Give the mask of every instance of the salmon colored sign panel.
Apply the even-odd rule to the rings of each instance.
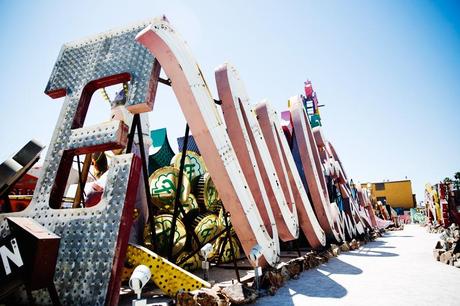
[[[325,234],[320,225],[314,213],[297,169],[286,138],[278,115],[266,100],[256,105],[255,110],[256,117],[259,122],[261,128],[267,145],[271,148],[270,153],[272,159],[276,167],[276,171],[280,181],[281,185],[284,190],[290,190],[291,201],[296,205],[300,225],[308,241],[313,248],[320,248],[325,245],[326,241]]]
[[[157,20],[137,35],[136,39],[149,50],[158,60],[171,82],[172,88],[178,100],[185,118],[188,123],[208,169],[218,190],[224,206],[230,212],[232,224],[246,254],[249,254],[252,248],[258,244],[261,248],[263,257],[258,263],[262,266],[266,264],[274,265],[279,262],[279,244],[276,225],[272,224],[270,232],[265,225],[237,158],[234,149],[227,133],[225,125],[218,111],[199,67],[185,42],[171,26],[165,18]]]
[[[276,226],[281,240],[288,241],[298,238],[299,229],[296,208],[293,204],[290,188],[282,188],[266,142],[256,118],[252,113],[249,98],[236,68],[229,64],[225,64],[216,69],[215,73],[219,97],[222,102],[222,109],[227,126],[227,131],[234,147],[237,157],[250,188],[255,198],[266,225],[271,221],[268,217],[273,215],[276,222]],[[275,149],[270,146],[270,150]]]

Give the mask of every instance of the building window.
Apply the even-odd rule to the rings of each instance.
[[[383,204],[387,203],[386,202],[386,197],[384,196],[382,197],[376,197],[377,201],[379,201]]]
[[[385,190],[385,184],[383,183],[375,183],[375,190]]]

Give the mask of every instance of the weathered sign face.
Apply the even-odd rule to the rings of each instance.
[[[339,225],[348,235],[350,239],[359,234],[363,234],[364,232],[356,205],[356,199],[351,196],[351,191],[349,187],[340,163],[336,160],[329,146],[331,144],[325,139],[321,126],[317,126],[311,129],[311,130],[319,155],[319,164],[322,165],[322,171],[326,174],[323,176],[328,176],[333,179],[335,184],[340,189],[342,204],[342,211],[336,214],[338,217]],[[327,191],[325,181],[323,178],[323,189]]]
[[[295,96],[290,99],[291,104],[290,109],[294,135],[293,140],[293,154],[299,166],[299,171],[303,171],[303,184],[308,187],[318,220],[326,234],[334,240],[339,241],[343,240],[343,229],[338,219],[333,216],[329,199],[327,192],[325,180],[316,143],[314,139],[305,109],[299,96]]]
[[[131,154],[124,154],[115,157],[109,170],[106,184],[101,202],[96,207],[73,209],[59,209],[74,155],[125,147],[127,140],[127,127],[121,120],[82,128],[92,93],[99,88],[123,82],[129,82],[129,92],[126,104],[131,111],[139,112],[151,109],[160,67],[156,63],[153,56],[140,44],[135,41],[135,35],[151,22],[143,22],[127,28],[112,31],[80,41],[65,44],[58,57],[45,92],[53,98],[64,97],[63,106],[54,131],[43,166],[43,174],[39,180],[31,203],[23,212],[0,215],[0,229],[2,236],[6,236],[9,231],[5,218],[9,216],[22,216],[32,218],[62,238],[60,246],[54,281],[62,304],[87,304],[96,305],[117,303],[120,275],[132,221],[133,204],[135,199],[141,162]],[[37,303],[45,303],[49,300],[47,292],[40,292],[34,296]]]
[[[65,97],[60,115],[45,158],[42,177],[38,181],[32,203],[23,212],[0,215],[0,232],[3,238],[9,234],[6,216],[19,216],[32,218],[61,237],[54,281],[62,304],[116,304],[118,299],[121,269],[126,251],[140,171],[140,160],[132,154],[124,154],[114,157],[109,170],[101,202],[92,208],[60,209],[64,191],[74,155],[124,148],[127,142],[127,126],[123,121],[114,120],[89,127],[83,126],[92,94],[99,88],[119,83],[130,83],[125,107],[134,114],[152,111],[160,70],[160,63],[169,79],[223,204],[232,216],[232,223],[245,252],[253,263],[276,265],[279,261],[278,231],[284,240],[297,238],[299,220],[312,246],[319,247],[325,244],[325,233],[337,241],[343,239],[337,207],[328,201],[321,165],[305,111],[301,103],[294,103],[291,112],[296,150],[294,154],[303,171],[297,172],[288,145],[275,115],[262,107],[257,108],[261,115],[260,124],[251,113],[246,95],[235,71],[221,70],[226,81],[218,76],[219,93],[227,102],[224,106],[236,112],[228,123],[240,128],[242,143],[232,144],[238,136],[230,137],[201,72],[186,44],[163,17],[64,45],[60,53],[45,91],[52,98]],[[15,252],[0,248],[5,274],[9,271],[4,259],[19,266],[20,262]],[[34,296],[40,304],[49,302],[47,293],[39,292]],[[310,192],[318,221],[314,216],[305,191],[307,185]],[[255,169],[254,180],[248,181],[245,176],[248,167]],[[261,259],[249,255],[256,248],[263,255]]]
[[[370,202],[368,198],[367,192],[361,188],[361,187],[358,183],[357,188],[357,193],[358,211],[361,218],[367,227],[372,227],[377,226],[375,222],[375,218],[371,212],[372,208],[369,211],[369,206],[371,206]]]
[[[249,99],[239,74],[231,64],[224,64],[216,70],[215,74],[219,97],[222,102],[222,109],[227,126],[227,130],[250,189],[255,197],[259,210],[268,212],[267,216],[274,216],[279,236],[283,241],[289,241],[298,238],[298,219],[295,205],[291,199],[292,190],[289,188],[283,189],[276,171],[260,126],[251,109]],[[263,218],[266,226],[269,226],[269,220]]]
[[[279,249],[276,226],[272,226],[272,237],[265,226],[253,196],[249,188],[224,125],[198,65],[192,56],[186,44],[179,36],[166,20],[158,20],[137,35],[137,40],[148,48],[159,61],[166,74],[171,81],[171,85],[178,99],[180,106],[193,134],[211,176],[216,186],[223,203],[232,216],[232,223],[247,255],[256,243],[262,246],[264,260],[272,266],[279,261]]]
[[[254,110],[257,119],[259,123],[268,146],[270,147],[270,155],[276,168],[276,171],[280,180],[281,185],[284,190],[291,189],[292,200],[296,207],[300,226],[308,241],[313,248],[320,248],[326,244],[326,237],[315,215],[297,169],[288,143],[283,130],[278,114],[275,112],[266,100],[257,104]]]

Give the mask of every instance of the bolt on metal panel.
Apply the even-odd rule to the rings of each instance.
[[[138,32],[153,21],[145,21],[120,30],[111,31],[79,41],[65,44],[61,50],[45,91],[49,95],[54,98],[66,96],[54,131],[31,204],[23,212],[0,215],[0,234],[4,237],[10,232],[5,218],[12,216],[19,216],[32,218],[62,238],[58,256],[58,261],[54,281],[62,304],[83,304],[90,305],[117,304],[119,281],[131,225],[133,208],[140,170],[140,161],[133,154],[126,154],[115,157],[112,162],[101,202],[94,207],[74,209],[54,209],[49,206],[59,207],[74,153],[110,150],[126,143],[125,125],[113,122],[109,125],[114,127],[114,132],[107,133],[105,124],[88,128],[82,128],[91,96],[95,90],[99,88],[129,81],[129,92],[126,105],[129,110],[135,113],[151,110],[160,67],[149,51],[134,39]],[[37,304],[46,304],[50,302],[48,295],[45,291],[37,291],[33,293]],[[81,131],[88,133],[79,141]]]

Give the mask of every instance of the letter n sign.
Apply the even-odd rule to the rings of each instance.
[[[19,249],[16,239],[10,236],[4,240],[3,238],[3,242],[4,243],[0,242],[0,256],[2,264],[3,269],[0,269],[0,280],[5,277],[7,277],[14,271],[16,271],[23,266],[23,261]]]

